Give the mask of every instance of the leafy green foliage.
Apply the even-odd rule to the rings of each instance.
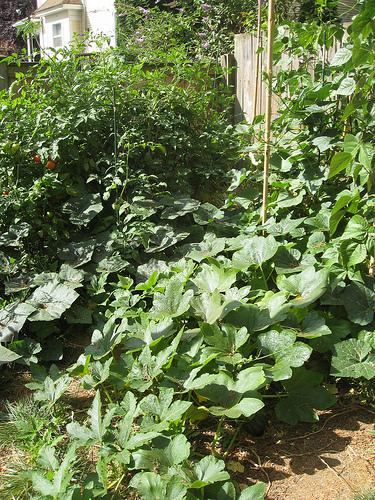
[[[45,443],[40,440],[46,425],[45,414],[18,422],[24,441],[34,445],[33,471],[28,477],[30,488],[54,498],[112,498],[130,484],[142,498],[221,499],[261,499],[265,485],[256,485],[239,493],[225,468],[226,449],[215,450],[223,419],[231,420],[239,431],[242,422],[255,416],[272,397],[276,399],[276,417],[294,426],[298,421],[317,422],[318,412],[332,406],[337,399],[322,385],[326,376],[372,379],[374,375],[374,230],[373,169],[374,165],[372,44],[367,38],[374,26],[366,4],[352,27],[350,39],[323,74],[318,63],[313,77],[302,63],[298,70],[281,70],[272,82],[272,90],[281,94],[280,117],[273,122],[268,221],[260,225],[260,176],[256,166],[263,156],[262,134],[258,143],[243,146],[243,154],[251,157],[240,170],[229,168],[250,128],[242,125],[235,136],[211,105],[218,94],[197,66],[178,65],[171,86],[165,84],[164,73],[126,64],[113,53],[108,60],[97,53],[95,67],[85,68],[81,56],[51,63],[56,76],[41,64],[28,94],[5,97],[2,113],[4,152],[0,159],[1,183],[13,191],[2,199],[1,273],[5,283],[2,313],[0,362],[18,361],[30,364],[33,378],[34,399],[44,411],[57,411],[73,377],[95,394],[85,415],[71,414],[63,422],[54,421]],[[328,47],[344,34],[341,26],[295,26],[288,32],[280,26],[275,44],[276,64],[282,48],[306,62],[322,42]],[[58,331],[67,324],[91,327],[91,343],[65,374],[52,365],[48,373],[37,361],[60,357]],[[211,455],[198,459],[192,453],[186,433],[208,415],[219,420]],[[229,186],[229,197],[221,208],[192,196],[208,185],[220,186],[225,181]],[[70,93],[71,101],[66,108],[52,101],[47,84],[39,85],[38,78],[50,76],[56,88]],[[41,175],[29,159],[37,150],[43,158],[59,158],[56,168]],[[113,118],[113,88],[117,97],[118,151],[108,130]],[[95,462],[86,474],[76,474],[80,456],[89,456],[95,446]],[[316,360],[325,357],[324,374],[312,369]],[[178,81],[190,75],[190,87],[180,87]],[[75,92],[64,84],[75,74]],[[31,110],[22,121],[20,113]]]

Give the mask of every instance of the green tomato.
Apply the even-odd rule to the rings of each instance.
[[[59,100],[59,103],[63,105],[66,105],[68,102],[66,98],[65,97],[61,97]]]
[[[122,197],[119,197],[112,205],[113,210],[118,211],[123,203],[123,201]]]
[[[12,145],[11,141],[7,141],[7,142],[3,144],[2,149],[3,147],[4,152],[10,153],[10,152]]]
[[[51,219],[52,217],[53,219],[53,213],[49,211],[46,213],[46,216]]]
[[[57,99],[60,95],[60,94],[57,90],[53,90],[51,93],[51,96],[55,99]]]
[[[20,147],[20,145],[18,144],[13,144],[11,148],[11,155],[15,155],[18,151]]]

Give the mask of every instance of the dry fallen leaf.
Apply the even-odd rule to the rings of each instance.
[[[238,472],[243,473],[244,471],[244,466],[240,463],[236,461],[231,461],[227,463],[226,468],[234,472]]]

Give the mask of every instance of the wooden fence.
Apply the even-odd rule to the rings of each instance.
[[[251,123],[256,115],[265,113],[266,105],[266,83],[261,73],[267,71],[267,43],[265,34],[262,32],[259,46],[265,48],[260,54],[259,70],[261,74],[258,80],[257,103],[254,103],[255,77],[256,60],[258,47],[257,37],[255,35],[245,34],[235,35],[235,45],[234,56],[226,61],[222,61],[223,66],[232,67],[232,84],[234,85],[235,101],[233,115],[234,113],[234,123],[238,123],[245,120]],[[323,54],[321,49],[316,59],[311,61],[310,71],[313,75],[313,69],[317,61],[323,61],[327,64],[342,45],[338,40],[335,40],[333,46]],[[300,63],[300,59],[294,59],[291,63],[280,66],[274,66],[274,76],[282,69],[298,69]],[[276,119],[279,101],[278,96],[274,95],[272,109],[272,119]],[[289,55],[283,54],[282,58],[287,61]],[[344,23],[344,28],[348,27],[349,23]]]
[[[14,63],[9,64],[9,65],[5,62],[0,62],[0,91],[8,88],[17,80],[16,73],[27,74],[30,69],[37,64],[33,62],[22,62],[19,67],[18,64]],[[0,55],[0,61],[7,56]]]

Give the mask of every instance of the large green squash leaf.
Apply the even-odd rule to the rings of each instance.
[[[301,236],[305,234],[305,230],[301,226],[304,221],[304,218],[292,219],[290,214],[287,217],[277,222],[274,217],[270,217],[267,221],[263,226],[267,233],[274,236],[279,236],[284,235],[289,233],[292,236]]]
[[[328,283],[328,270],[324,269],[316,272],[315,269],[312,265],[300,273],[293,275],[288,278],[281,279],[278,284],[280,289],[284,290],[297,297],[289,302],[291,308],[296,308],[305,307],[314,302],[323,294],[327,287]]]
[[[197,200],[195,200],[186,195],[177,195],[173,201],[173,206],[167,208],[161,213],[161,218],[164,219],[172,220],[185,215],[192,212],[196,212],[200,206],[200,202]]]
[[[168,282],[164,293],[156,292],[154,295],[153,305],[150,311],[150,316],[156,318],[167,316],[175,317],[180,316],[188,310],[190,306],[190,302],[194,294],[193,290],[188,290],[183,294],[183,285],[177,277],[173,277]]]
[[[156,431],[155,430],[161,431],[167,429],[170,423],[179,419],[188,409],[192,403],[187,401],[174,401],[173,403],[174,390],[171,388],[160,387],[159,396],[152,394],[150,394],[143,398],[139,404],[139,408],[146,414],[150,415],[157,418],[154,422],[154,424],[151,423],[147,426],[148,430]]]
[[[63,312],[70,307],[79,295],[75,290],[56,282],[50,282],[36,289],[26,302],[35,308],[37,310],[29,316],[29,321],[51,321],[60,318]]]
[[[179,434],[171,439],[164,437],[154,438],[153,443],[154,447],[138,450],[132,454],[135,469],[141,469],[153,471],[158,471],[160,474],[167,473],[169,467],[177,465],[188,459],[190,452],[190,444],[187,439],[183,434]]]
[[[123,340],[122,343],[128,349],[138,349],[142,347],[146,344],[150,346],[155,345],[159,342],[161,338],[166,338],[173,334],[176,330],[174,326],[172,317],[166,317],[159,321],[150,320],[148,315],[144,314],[141,318],[141,322],[136,322],[131,325],[128,324],[125,328],[128,338]]]
[[[86,347],[85,352],[86,355],[91,355],[95,359],[100,359],[112,351],[115,346],[120,343],[125,334],[120,332],[116,324],[116,319],[113,315],[105,324],[102,331],[95,329],[92,335],[91,341],[90,345]]]
[[[18,340],[18,334],[22,328],[26,320],[35,310],[35,306],[27,303],[22,303],[19,301],[15,301],[15,302],[8,304],[2,309],[0,311],[0,343],[12,342]]]
[[[139,391],[142,392],[148,389],[153,384],[153,379],[163,372],[163,367],[170,364],[175,354],[182,335],[182,328],[172,341],[170,345],[156,354],[154,355],[149,346],[146,345],[143,349],[137,361],[135,361],[132,365],[128,375],[129,379],[130,387]]]
[[[310,254],[303,254],[298,250],[293,248],[279,247],[278,251],[274,257],[274,261],[276,268],[278,274],[291,274],[302,271],[310,267],[316,263],[316,259]]]
[[[102,412],[102,405],[99,391],[97,391],[91,406],[87,411],[89,419],[89,427],[84,426],[76,422],[72,422],[67,425],[66,428],[70,436],[78,440],[82,444],[88,444],[92,445],[102,442],[103,438],[109,427],[113,416],[117,408],[113,407],[107,410],[103,417]]]
[[[320,420],[315,410],[325,410],[336,402],[336,398],[323,387],[319,386],[323,379],[323,375],[319,373],[305,370],[303,367],[293,369],[293,375],[291,379],[283,381],[283,385],[289,396],[280,400],[276,407],[276,414],[277,418],[294,426],[298,421],[313,422]]]
[[[200,205],[198,209],[193,213],[193,217],[196,223],[201,225],[205,225],[215,220],[219,220],[223,218],[224,212],[213,205],[209,203],[205,203]]]
[[[324,318],[315,311],[306,314],[302,322],[302,332],[298,332],[298,336],[301,336],[305,338],[311,339],[323,336],[324,335],[329,335],[332,333],[326,324]]]
[[[198,288],[200,292],[204,291],[212,293],[217,288],[220,292],[224,292],[230,289],[232,285],[236,280],[236,272],[234,269],[226,267],[214,259],[210,258],[210,264],[203,263],[199,268],[195,276],[192,280]]]
[[[258,398],[244,397],[238,403],[234,405],[229,408],[225,408],[221,406],[212,406],[208,409],[210,413],[216,416],[220,416],[224,415],[230,418],[236,419],[242,416],[244,416],[248,418],[256,414],[260,410],[264,407],[264,403]]]
[[[228,299],[222,302],[222,296],[217,288],[211,293],[205,292],[198,296],[193,297],[191,301],[191,305],[196,315],[204,319],[208,323],[213,324],[219,319],[223,318],[231,311],[241,305],[241,302],[237,300]]]
[[[77,460],[76,449],[76,443],[71,443],[68,448],[61,463],[58,468],[55,460],[52,462],[56,465],[56,469],[54,472],[52,481],[50,480],[39,470],[35,470],[31,471],[30,476],[33,486],[33,488],[44,496],[49,496],[53,498],[63,497],[67,498],[71,496],[66,494],[66,491],[71,480],[74,474],[73,467]],[[42,448],[39,452],[46,454],[46,449]],[[46,463],[46,458],[42,457],[42,463]]]
[[[87,225],[95,216],[103,210],[103,206],[101,202],[101,197],[99,193],[93,194],[88,194],[78,198],[71,198],[66,202],[64,204],[62,208],[63,213],[69,214],[69,218],[72,223],[79,226],[83,225]]]
[[[309,344],[316,352],[323,353],[330,351],[335,352],[335,345],[350,334],[351,330],[349,321],[338,319],[332,318],[327,320],[327,325],[332,333],[330,335],[326,335],[319,337],[310,340]]]
[[[9,231],[5,232],[0,235],[0,246],[13,246],[15,247],[19,245],[21,238],[27,237],[31,228],[31,225],[25,222],[20,223],[12,225],[9,229]]]
[[[219,359],[231,364],[235,364],[241,360],[243,356],[236,352],[239,347],[240,347],[248,340],[249,336],[245,327],[238,330],[233,326],[229,324],[222,324],[220,328],[218,325],[213,325],[206,323],[200,323],[200,328],[206,343],[213,347],[208,348],[209,352],[213,352],[219,354],[218,359]]]
[[[145,253],[151,253],[160,252],[182,240],[190,236],[190,233],[185,231],[179,231],[175,230],[172,226],[167,225],[163,226],[156,226],[151,233],[143,235],[143,243],[145,247]]]
[[[224,461],[216,459],[212,456],[205,456],[195,465],[194,470],[194,474],[195,478],[189,488],[201,488],[209,484],[222,481],[225,481],[231,478],[225,470],[224,472],[225,465]]]
[[[238,500],[263,500],[266,490],[266,484],[264,483],[257,483],[247,488],[242,491]]]
[[[77,242],[71,242],[68,246],[64,248],[58,253],[58,257],[62,260],[66,261],[71,267],[75,268],[83,265],[91,261],[92,256],[95,248],[95,239],[88,239]]]
[[[21,355],[10,350],[1,345],[0,346],[0,365],[5,364],[12,363],[17,360],[21,358]]]
[[[341,295],[342,301],[348,314],[349,319],[355,323],[363,326],[366,325],[372,321],[374,317],[375,299],[375,293],[363,284],[358,282],[353,281],[350,285],[346,287]]]
[[[218,415],[224,414],[231,418],[237,418],[242,415],[249,417],[261,409],[264,405],[256,391],[265,383],[265,379],[263,371],[260,366],[254,366],[240,371],[235,381],[227,371],[221,371],[217,374],[207,373],[185,384],[187,389],[193,389],[201,396],[219,405],[211,407],[210,410],[213,414]]]
[[[362,376],[369,380],[375,376],[375,355],[371,354],[371,346],[363,341],[351,338],[335,345],[335,349],[332,357],[331,368],[331,375],[338,377],[345,377],[358,378]]]
[[[275,363],[270,372],[272,373],[274,382],[287,379],[292,376],[292,367],[301,367],[309,358],[312,351],[311,347],[301,342],[296,342],[296,334],[290,330],[284,330],[280,331],[274,330],[258,335],[258,343],[263,354],[274,359]]]
[[[306,193],[305,189],[301,189],[297,195],[288,190],[283,190],[280,192],[276,201],[277,206],[280,207],[285,208],[294,206],[299,205],[303,202],[303,197]]]
[[[270,235],[266,238],[259,236],[255,236],[245,243],[244,247],[240,250],[234,253],[232,259],[234,268],[239,269],[246,269],[252,265],[260,266],[265,262],[273,257],[277,251],[279,245],[273,236]]]
[[[268,308],[260,309],[257,305],[253,304],[247,304],[245,305],[241,304],[236,310],[229,313],[226,320],[238,328],[245,327],[250,334],[257,330],[261,330],[273,323],[270,315],[270,311]],[[279,302],[285,302],[285,296],[283,301],[283,299]],[[285,307],[289,310],[289,305]],[[264,305],[267,307],[267,304]]]
[[[133,477],[130,482],[130,486],[136,489],[139,495],[142,500],[186,500],[187,489],[180,478],[176,477],[172,477],[167,481],[158,474],[151,471],[141,472]]]
[[[207,257],[214,257],[221,253],[225,249],[226,239],[224,238],[205,238],[205,240],[199,243],[193,243],[182,246],[182,250],[186,253],[186,257],[194,260],[195,261],[200,262]]]

